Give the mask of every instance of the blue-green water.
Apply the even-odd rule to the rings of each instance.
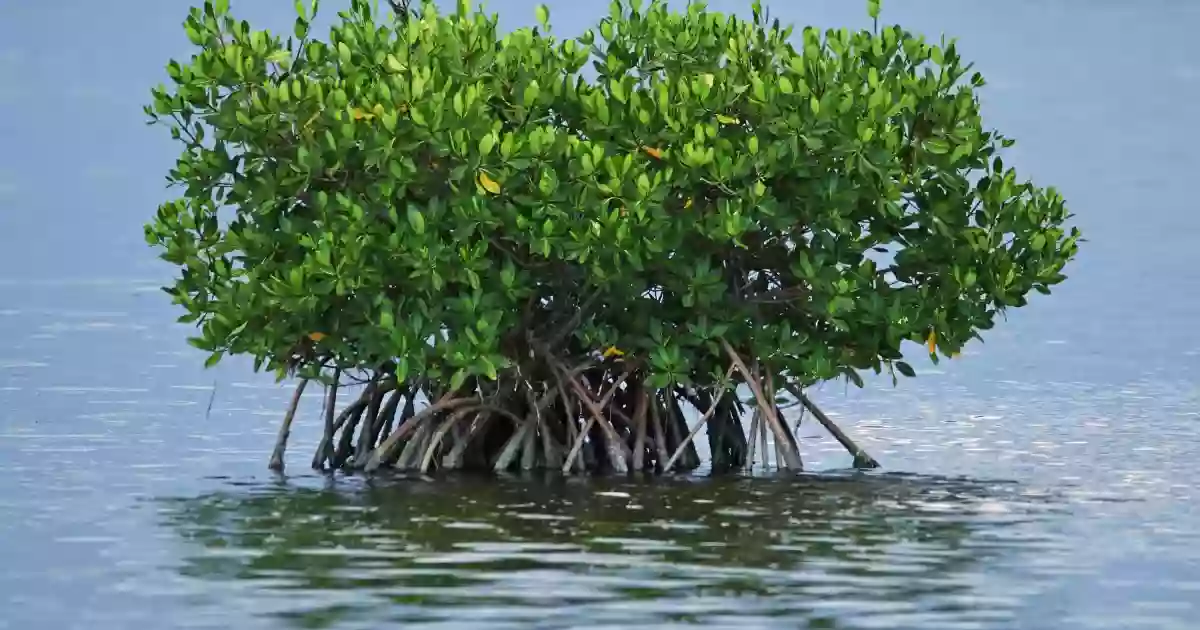
[[[310,397],[290,454],[292,475],[281,481],[265,473],[265,460],[289,392],[235,360],[207,373],[158,287],[169,272],[142,243],[141,225],[161,199],[173,148],[162,130],[144,126],[140,109],[167,59],[189,50],[178,26],[189,4],[180,0],[97,3],[0,0],[0,628],[448,628],[705,627],[1187,629],[1200,627],[1200,501],[1193,470],[1200,457],[1200,259],[1194,182],[1200,169],[1200,126],[1191,119],[1200,100],[1200,53],[1191,41],[1200,24],[1200,5],[1180,0],[1016,2],[886,1],[885,17],[933,35],[951,33],[992,83],[983,93],[989,122],[1020,141],[1008,160],[1037,181],[1060,186],[1090,239],[1062,289],[1014,314],[981,345],[894,391],[877,383],[860,393],[832,385],[814,394],[890,471],[865,477],[839,472],[849,460],[816,426],[801,430],[806,461],[820,473],[804,477],[634,482],[325,479],[305,471],[318,401]],[[774,6],[782,20],[827,25],[862,25],[862,2],[826,0]],[[551,3],[555,25],[573,33],[606,11],[604,4]],[[234,1],[240,15],[287,28],[291,3]],[[492,2],[510,24],[532,21],[533,1]],[[740,3],[713,2],[720,10],[743,10]]]

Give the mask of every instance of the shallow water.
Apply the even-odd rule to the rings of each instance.
[[[0,17],[0,628],[444,628],[703,627],[1189,629],[1200,625],[1200,496],[1191,471],[1200,457],[1200,255],[1192,178],[1200,168],[1200,128],[1189,119],[1200,94],[1200,53],[1187,42],[1200,24],[1200,5],[1183,1],[1013,2],[887,1],[884,16],[932,34],[950,32],[991,81],[983,101],[990,122],[1020,141],[1009,161],[1036,180],[1060,186],[1089,237],[1067,283],[987,334],[987,342],[893,390],[879,382],[860,392],[830,385],[812,395],[885,465],[884,474],[847,473],[848,457],[814,424],[801,428],[805,460],[814,472],[795,479],[764,471],[748,478],[639,480],[324,478],[305,471],[319,401],[308,395],[283,480],[265,473],[265,462],[289,391],[234,360],[206,373],[158,287],[169,273],[141,242],[140,226],[165,194],[160,183],[173,152],[162,131],[142,126],[140,107],[167,57],[188,51],[178,26],[188,3],[141,0],[82,8],[69,3],[6,2]],[[785,21],[861,25],[860,3],[827,1],[775,7]],[[551,2],[555,24],[573,32],[605,7]],[[249,16],[286,27],[289,4],[233,2]],[[491,3],[516,23],[532,19],[532,0]]]

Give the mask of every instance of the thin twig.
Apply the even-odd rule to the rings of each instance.
[[[800,405],[800,409],[796,419],[795,426],[792,433],[798,433],[801,427],[806,409],[803,404],[798,401],[798,402],[792,404]],[[791,404],[784,408],[790,408]],[[787,389],[787,385],[785,382],[785,389]]]
[[[723,396],[727,387],[727,383],[721,390],[720,394],[709,407],[709,408],[693,426],[686,437],[681,441],[673,455],[669,458],[663,468],[664,472],[669,471],[678,458],[683,454],[687,446],[692,443],[695,437],[703,426],[717,409],[719,402],[720,396]],[[724,381],[728,381],[736,369],[732,361],[724,376]]]
[[[594,418],[589,416],[582,427],[577,432],[572,431],[572,442],[562,469],[563,474],[568,474],[572,465],[576,464],[576,459],[582,457],[581,453],[581,449],[588,432],[594,422]],[[565,404],[569,404],[569,396],[560,381],[556,386]],[[568,421],[570,428],[575,429],[575,418],[571,417]],[[577,465],[581,471],[584,467],[584,462],[580,458]]]
[[[742,373],[755,396],[764,418],[775,435],[776,440],[781,441],[785,440],[784,430],[775,414],[773,405],[768,405],[762,390],[757,381],[756,375],[751,372],[727,340],[721,339],[722,344],[726,352]],[[784,453],[785,457],[783,463],[788,469],[801,470],[802,466],[799,460],[798,453],[793,449],[785,449]]]
[[[597,288],[594,292],[582,301],[571,318],[547,337],[546,343],[552,346],[557,344],[568,335],[573,329],[577,327],[584,317],[601,294],[601,290]]]
[[[610,449],[620,456],[621,464],[626,469],[619,472],[626,472],[630,463],[631,455],[623,441],[603,412],[603,406],[596,403],[586,391],[576,381],[572,380],[571,384],[577,395],[599,425],[610,442]],[[631,373],[627,371],[612,388],[611,392],[615,392],[621,383]]]
[[[584,440],[593,424],[598,422],[603,430],[623,449],[623,445],[611,425],[603,416],[602,408],[606,406],[620,386],[633,372],[628,368],[609,389],[603,396],[600,402],[593,401],[574,378],[570,379],[570,384],[578,400],[588,408],[589,417],[568,454],[567,460],[563,472],[568,473],[571,460],[579,452]],[[618,453],[622,456],[623,464],[629,465],[629,458],[623,450]],[[562,379],[559,378],[558,386],[563,388]],[[566,391],[561,393],[566,398]]]

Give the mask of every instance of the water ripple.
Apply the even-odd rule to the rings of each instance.
[[[245,585],[238,602],[268,616],[302,615],[325,628],[389,622],[420,624],[439,619],[464,624],[485,609],[499,622],[537,621],[543,627],[600,627],[623,618],[656,625],[683,622],[720,628],[736,600],[743,624],[814,623],[837,617],[846,627],[964,627],[1011,618],[1022,597],[1037,589],[1037,580],[1005,581],[1003,577],[1029,557],[1059,554],[1070,542],[1035,525],[1064,514],[1061,498],[1013,484],[903,475],[811,475],[799,480],[769,477],[648,484],[608,481],[601,487],[514,481],[484,484],[465,478],[444,479],[434,485],[375,481],[337,490],[280,486],[240,487],[196,497],[162,500],[159,512],[165,523],[194,545],[179,572],[201,580],[239,581]],[[275,609],[278,597],[303,591],[305,611]],[[445,502],[443,493],[454,493],[460,500]],[[629,501],[640,509],[621,509]]]

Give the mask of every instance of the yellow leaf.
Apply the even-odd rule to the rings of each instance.
[[[650,147],[643,147],[643,151],[652,157],[656,159],[662,159],[662,154],[661,150],[656,148]]]
[[[603,357],[607,358],[615,356],[624,356],[624,352],[615,347],[608,347],[603,353]]]
[[[383,116],[384,112],[384,109],[382,105],[377,103],[372,109],[373,114],[376,116]]]
[[[308,334],[308,338],[315,342],[319,342],[327,336],[326,334],[319,332],[313,332]]]
[[[486,173],[480,172],[478,176],[478,183],[484,190],[494,195],[500,194],[501,190],[500,184],[494,180]]]
[[[374,115],[359,108],[356,107],[351,110],[351,114],[354,120],[372,119]]]
[[[736,124],[740,122],[737,118],[724,115],[718,114],[716,118],[720,123],[728,125]]]
[[[687,209],[691,208],[693,204],[693,199],[689,198],[685,201],[684,208]]]
[[[936,352],[936,332],[931,330],[926,341],[929,353],[932,354]]]

